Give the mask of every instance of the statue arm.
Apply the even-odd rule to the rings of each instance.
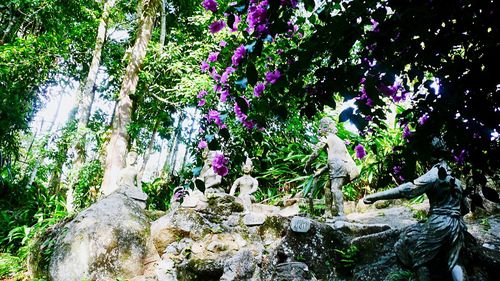
[[[319,154],[326,146],[326,142],[322,141],[321,141],[315,148],[313,152],[309,158],[306,162],[304,169],[306,171],[308,171],[309,170],[312,163],[319,155]]]
[[[248,193],[251,194],[255,193],[258,189],[258,183],[257,179],[253,178],[253,182],[251,191]]]
[[[229,195],[235,196],[234,195],[239,185],[239,181],[241,180],[237,179],[236,180],[233,184],[230,190]]]
[[[365,204],[371,204],[379,200],[387,200],[392,199],[407,198],[407,199],[415,197],[425,193],[426,189],[426,186],[421,186],[417,185],[412,182],[407,182],[395,188],[380,192],[366,196],[363,200]]]

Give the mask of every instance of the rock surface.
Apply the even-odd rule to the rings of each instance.
[[[159,258],[149,238],[150,222],[144,211],[137,202],[120,193],[114,193],[98,202],[80,213],[71,221],[61,226],[54,231],[51,255],[48,260],[48,272],[38,271],[32,271],[32,278],[48,277],[50,280],[63,281],[100,280],[98,281],[115,280],[119,278],[131,278],[144,274],[144,264],[154,262]],[[30,261],[38,264],[44,261],[35,258]],[[34,266],[32,268],[43,269],[47,266]]]
[[[63,273],[67,276],[77,276],[73,271],[80,270],[80,275],[91,280],[114,280],[118,277],[135,281],[170,281],[221,280],[225,281],[310,280],[364,280],[368,281],[385,280],[406,280],[414,274],[411,270],[402,266],[395,255],[394,246],[404,228],[415,223],[427,209],[425,204],[410,207],[398,206],[380,209],[370,208],[363,213],[352,213],[347,216],[348,221],[337,221],[330,223],[319,222],[309,217],[285,217],[263,205],[253,209],[262,211],[257,214],[245,214],[241,205],[232,195],[209,196],[206,208],[174,208],[151,224],[151,232],[147,218],[126,198],[115,198],[113,202],[102,201],[83,212],[73,221],[64,226],[67,234],[60,234],[50,265],[52,280],[82,280],[74,278],[56,279],[57,274],[63,274],[61,267],[71,262],[83,264]],[[477,239],[468,236],[464,257],[470,281],[490,280],[499,274],[500,262],[499,234],[494,232],[500,228],[500,218],[494,215],[479,223],[469,224],[470,231]],[[83,252],[79,250],[68,250],[66,255],[61,254],[63,249],[82,249],[93,245],[89,235],[73,239],[76,246],[66,241],[64,237],[80,237],[75,232],[81,230],[89,231],[95,228],[102,229],[99,245],[111,250],[105,253],[101,250],[93,251],[88,257],[102,262],[89,266],[73,253]],[[438,261],[432,271],[434,280],[450,280],[448,273]],[[97,216],[102,208],[106,209],[113,208],[116,212]],[[258,223],[248,223],[248,216],[259,216]],[[113,237],[107,232],[116,234],[120,241],[108,237]],[[120,230],[105,230],[108,225]],[[115,222],[118,214],[124,218]]]

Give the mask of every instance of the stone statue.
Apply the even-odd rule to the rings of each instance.
[[[247,157],[246,161],[242,168],[244,175],[238,178],[233,184],[230,190],[229,194],[234,196],[235,192],[239,189],[239,193],[238,197],[243,201],[244,208],[247,213],[252,210],[252,201],[256,201],[252,194],[258,190],[258,181],[250,175],[253,169],[253,165],[251,159]]]
[[[215,172],[212,167],[212,163],[215,157],[216,151],[212,151],[204,150],[202,157],[206,160],[198,178],[199,180],[203,181],[205,189],[204,191],[205,195],[212,193],[225,193],[223,189],[218,187],[221,183],[222,177]]]
[[[348,151],[343,140],[339,138],[336,134],[337,131],[334,122],[329,118],[323,118],[320,122],[319,134],[322,138],[320,140],[313,153],[307,161],[304,169],[305,173],[308,173],[312,162],[318,157],[321,150],[326,149],[328,156],[328,163],[330,182],[330,187],[333,199],[331,202],[325,202],[327,206],[327,211],[325,215],[328,217],[334,215],[341,219],[345,218],[344,213],[343,201],[342,186],[351,181],[359,176],[360,172]]]
[[[454,281],[467,280],[466,273],[458,261],[460,251],[464,243],[464,237],[467,229],[461,216],[469,212],[468,206],[464,196],[460,181],[451,175],[450,169],[444,160],[435,165],[425,174],[411,182],[405,183],[395,188],[370,195],[364,197],[364,203],[371,204],[378,200],[415,197],[425,193],[429,199],[430,205],[430,215],[427,221],[423,223],[418,223],[406,229],[401,235],[395,246],[396,253],[402,263],[416,270],[420,281],[431,280],[427,265],[440,253],[446,255],[448,268],[451,272]]]
[[[146,204],[147,196],[142,190],[141,183],[137,176],[138,174],[138,170],[135,166],[137,162],[137,154],[135,151],[131,151],[127,154],[126,161],[126,167],[121,170],[118,180],[118,192],[124,193],[127,196],[139,202],[141,207],[145,208]]]

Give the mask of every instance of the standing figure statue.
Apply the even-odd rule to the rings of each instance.
[[[255,178],[250,175],[253,169],[253,165],[251,159],[247,157],[246,161],[242,168],[244,175],[238,178],[233,184],[230,190],[229,195],[234,195],[239,187],[239,194],[238,196],[243,202],[246,214],[252,211],[252,201],[256,201],[253,195],[258,189],[258,182]]]
[[[328,156],[328,165],[330,181],[330,186],[333,200],[327,200],[326,205],[327,210],[325,215],[328,217],[334,215],[341,219],[345,219],[344,212],[342,186],[343,186],[359,176],[360,172],[348,151],[343,140],[336,135],[337,132],[334,121],[329,118],[324,118],[320,120],[319,134],[322,137],[313,153],[307,161],[304,170],[308,174],[312,162],[318,157],[321,150],[326,149]]]
[[[147,195],[142,191],[141,182],[138,178],[138,170],[136,166],[137,160],[137,154],[135,151],[131,151],[127,154],[126,161],[126,167],[121,170],[118,180],[118,191],[133,199],[139,203],[144,209],[146,205]]]
[[[451,175],[450,169],[445,161],[442,161],[432,167],[428,172],[411,182],[405,183],[395,188],[366,196],[363,201],[367,204],[371,204],[378,200],[404,198],[412,198],[425,193],[429,199],[430,205],[430,216],[426,222],[415,224],[404,231],[395,245],[396,254],[403,264],[412,268],[417,272],[419,281],[427,281],[431,279],[428,266],[439,253],[446,255],[448,268],[451,272],[454,281],[467,280],[467,274],[459,263],[459,255],[464,243],[464,239],[467,229],[461,216],[469,212],[468,206],[464,196],[460,181]]]
[[[215,172],[212,167],[212,163],[215,157],[216,151],[210,151],[207,149],[203,151],[202,157],[205,159],[204,165],[197,180],[201,180],[204,184],[204,194],[207,195],[213,193],[224,193],[223,189],[218,187],[222,181],[222,177]]]

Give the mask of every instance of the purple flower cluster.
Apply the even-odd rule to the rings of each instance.
[[[373,107],[373,100],[367,96],[366,90],[364,85],[362,85],[361,88],[360,93],[361,91],[361,96],[357,97],[356,96],[356,100],[363,102],[366,106],[371,107]]]
[[[205,0],[202,2],[202,6],[208,11],[209,10],[213,12],[213,13],[217,12],[218,7],[218,3],[214,0]]]
[[[200,65],[200,68],[202,72],[207,72],[209,70],[210,66],[206,61],[202,61]]]
[[[408,125],[406,125],[403,130],[403,135],[402,133],[403,138],[408,139],[411,135],[412,133]]]
[[[220,101],[222,102],[226,102],[229,95],[229,91],[230,90],[226,89],[222,91],[221,90],[220,97]]]
[[[427,121],[429,118],[429,117],[428,113],[426,113],[418,119],[418,123],[421,125],[424,125]]]
[[[268,32],[267,16],[267,12],[268,4],[267,0],[264,0],[259,3],[255,2],[251,4],[251,5],[248,9],[247,24],[248,22],[248,32],[251,33],[257,30],[256,35],[261,36],[259,35],[264,34]]]
[[[207,95],[207,91],[206,90],[202,90],[198,93],[197,98],[200,99],[198,103],[198,107],[200,107],[204,106],[206,102],[204,98],[205,95]]]
[[[226,25],[226,23],[224,21],[220,20],[218,21],[216,21],[209,25],[209,29],[212,34],[216,33],[222,30]]]
[[[260,97],[263,92],[265,89],[265,85],[262,83],[258,83],[254,88],[254,96],[256,97]]]
[[[216,153],[214,158],[212,162],[212,167],[215,173],[221,176],[226,176],[228,173],[228,169],[226,165],[227,165],[229,161],[224,156],[222,153]]]
[[[459,165],[460,165],[464,164],[466,156],[467,156],[467,151],[464,149],[462,149],[460,153],[456,154],[453,155],[454,161]]]
[[[234,66],[238,66],[239,64],[242,60],[246,52],[245,46],[244,45],[240,45],[235,51],[231,59]]]
[[[366,152],[364,147],[362,146],[364,145],[358,144],[354,149],[356,153],[356,157],[359,159],[361,159],[365,157],[366,156]]]
[[[408,93],[404,90],[404,89],[400,83],[396,81],[392,86],[386,86],[386,85],[382,83],[378,88],[381,92],[387,96],[388,96],[392,97],[393,101],[397,103],[401,101],[407,100],[406,99]]]
[[[220,127],[218,128],[223,128],[224,126],[221,119],[220,118],[220,113],[216,110],[209,110],[208,117],[209,118],[207,118],[209,122],[212,121]]]
[[[208,57],[208,62],[216,62],[218,58],[219,52],[211,52]]]
[[[371,18],[372,27],[371,31],[375,32],[379,32],[379,28],[378,27],[379,23],[376,20],[372,19]]]
[[[402,167],[398,165],[395,165],[392,170],[395,177],[401,181],[404,181],[404,178],[401,173],[402,171]]]
[[[201,149],[207,148],[208,145],[206,141],[202,140],[198,143],[198,148]]]
[[[268,83],[272,84],[276,83],[276,82],[281,76],[281,74],[279,70],[276,70],[273,72],[270,71],[265,74],[265,78]]]

